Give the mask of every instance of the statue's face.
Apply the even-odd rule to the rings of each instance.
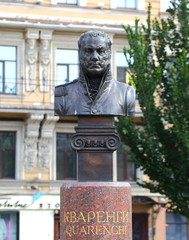
[[[85,38],[80,48],[80,62],[83,70],[88,76],[89,77],[96,77],[101,76],[104,72],[108,64],[110,64],[111,53],[107,46],[106,41],[103,37],[100,36],[96,37],[92,37],[88,36],[90,37]]]

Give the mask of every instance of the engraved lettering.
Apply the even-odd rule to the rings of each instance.
[[[123,212],[123,222],[128,222],[128,212],[124,211],[126,212]]]
[[[102,227],[100,226],[96,226],[96,235],[102,235],[103,234],[102,229]]]
[[[88,233],[90,236],[91,232],[93,235],[96,235],[94,231],[94,226],[88,226]]]
[[[70,222],[74,223],[77,222],[76,216],[76,212],[72,211],[70,213]]]
[[[91,220],[94,220],[96,215],[94,211],[90,211],[89,213],[88,211],[88,219],[87,217],[88,221],[86,222],[91,222]]]
[[[71,226],[66,226],[66,231],[67,235],[71,237],[72,235],[72,231],[73,233],[72,228]]]
[[[104,216],[105,212],[103,211],[97,211],[97,221],[98,223],[105,222]]]
[[[86,232],[85,226],[82,226],[80,232],[80,234],[87,235],[87,230]]]
[[[69,222],[69,212],[64,212],[64,216],[63,221],[65,222]]]
[[[119,232],[119,234],[126,234],[126,226],[118,226]]]
[[[77,217],[77,222],[81,221],[86,222],[83,212],[80,212],[78,218]]]
[[[89,226],[81,225],[83,226],[77,225],[68,225],[65,230],[67,235],[70,237],[71,237],[74,235],[121,235],[126,234],[126,226],[119,225],[117,226],[107,226],[101,225],[93,226]]]
[[[79,231],[79,227],[78,226],[76,227],[73,226],[73,234],[76,235],[77,235]]]
[[[118,229],[118,227],[116,226],[112,226],[111,230],[112,234],[117,234],[115,235],[119,234]],[[114,229],[117,229],[117,231],[114,231]]]
[[[103,234],[111,234],[111,232],[110,227],[106,228],[108,227],[104,226],[103,225],[103,229],[106,231],[103,231]],[[108,228],[109,228],[109,229],[108,230]]]
[[[115,222],[115,212],[109,213],[111,212],[106,212],[106,222],[111,222]],[[110,220],[111,220],[112,221],[110,221]]]
[[[72,237],[78,235],[122,235],[126,234],[127,230],[127,226],[124,224],[129,221],[128,220],[128,212],[124,211],[95,211],[83,212],[67,211],[63,213],[63,222],[69,224],[69,225],[65,227],[66,234],[70,237]],[[87,225],[84,224],[87,223]]]

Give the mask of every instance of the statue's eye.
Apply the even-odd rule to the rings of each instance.
[[[100,54],[102,54],[106,51],[102,48],[101,48],[97,50],[99,51],[97,52]]]
[[[92,49],[88,48],[86,48],[85,51],[87,53],[91,53],[92,51]]]

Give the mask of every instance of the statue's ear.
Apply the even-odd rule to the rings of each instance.
[[[79,60],[82,58],[82,52],[79,48],[78,52]]]
[[[108,51],[109,57],[110,59],[112,55],[112,54],[111,50]]]

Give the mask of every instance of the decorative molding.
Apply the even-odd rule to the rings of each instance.
[[[71,145],[73,149],[78,151],[81,150],[100,150],[107,150],[114,151],[118,148],[120,141],[120,139],[118,135],[114,134],[99,134],[101,133],[95,134],[91,133],[90,135],[88,134],[75,134],[72,138]]]
[[[44,137],[40,139],[38,145],[38,163],[37,163],[39,168],[42,170],[48,169],[49,167],[49,162],[51,154],[50,155],[51,151],[51,138],[46,138]]]
[[[42,170],[49,168],[49,164],[50,160],[52,157],[53,133],[54,133],[55,123],[58,121],[59,117],[55,117],[55,116],[51,114],[47,115],[39,114],[32,114],[31,113],[30,118],[27,119],[26,123],[25,144],[25,167],[28,169],[40,168]]]
[[[17,32],[10,32],[0,31],[0,39],[3,40],[1,39],[6,39],[11,41],[13,39],[18,40],[22,40],[23,38],[23,33]]]
[[[43,15],[21,14],[20,13],[18,18],[17,15],[19,14],[14,13],[1,13],[1,17],[4,18],[12,19],[12,24],[18,25],[20,24],[28,29],[33,29],[37,31],[39,31],[39,27],[42,28],[47,26],[51,29],[62,29],[66,30],[68,29],[70,30],[76,27],[80,27],[79,28],[78,30],[82,30],[80,25],[84,25],[83,28],[84,30],[86,26],[91,29],[91,28],[96,25],[99,27],[101,26],[104,30],[104,31],[108,31],[108,29],[112,27],[116,27],[124,33],[124,29],[120,26],[123,25],[129,25],[127,24],[134,26],[134,21],[122,20],[110,20],[106,18],[105,17],[107,13],[108,15],[111,10],[113,14],[115,10],[116,11],[121,12],[114,7],[114,9],[110,10],[109,9],[105,10],[104,8],[104,18],[97,19],[77,17],[68,17],[60,15],[56,16]],[[145,16],[147,15],[145,11],[137,12],[134,8],[133,11],[128,11],[127,14],[129,16],[134,16],[137,14],[138,18],[140,16]],[[101,14],[101,10],[97,9],[93,9],[83,8],[83,12],[84,11],[91,14]],[[11,25],[10,21],[3,20],[3,23]],[[49,21],[54,22],[53,24],[45,23],[45,21]],[[30,28],[30,26],[36,27],[34,28]],[[19,19],[15,22],[14,19]],[[27,20],[27,23],[22,21]],[[33,21],[34,19],[36,22],[35,24]],[[115,1],[116,4],[116,0],[111,0]]]
[[[32,169],[37,167],[37,148],[39,133],[40,124],[44,116],[42,115],[44,114],[32,114],[31,113],[30,118],[27,119],[26,124],[26,129],[24,145],[25,145],[25,152],[24,163],[26,168],[28,169]]]
[[[29,91],[34,91],[36,86],[35,87],[36,74],[36,70],[37,56],[36,39],[34,38],[28,38],[26,41],[26,48],[25,52],[26,58],[26,90]]]
[[[26,37],[28,39],[39,39],[39,29],[31,28],[27,28]]]
[[[50,159],[52,158],[52,151],[54,131],[55,125],[59,118],[59,117],[54,116],[49,114],[50,115],[46,115],[43,123],[41,129],[40,136],[38,144],[38,167],[42,170],[49,168]]]
[[[40,39],[52,40],[52,36],[53,30],[40,30]]]
[[[24,156],[25,163],[25,167],[28,169],[32,169],[37,167],[37,137],[27,137],[25,140],[25,158]]]
[[[49,91],[50,67],[50,53],[49,40],[45,39],[41,39],[39,51],[39,64],[40,62],[39,71],[40,89],[40,91],[45,92]]]

